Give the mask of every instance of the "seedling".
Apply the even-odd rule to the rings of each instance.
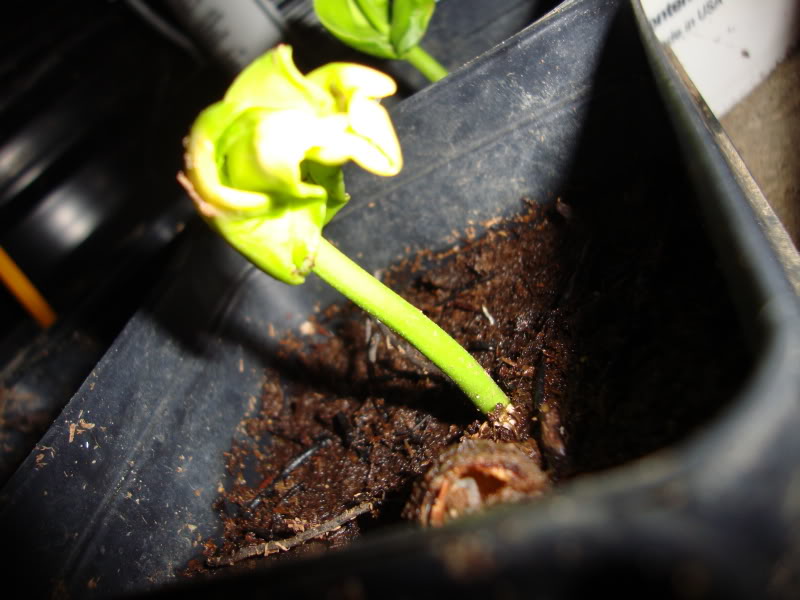
[[[378,99],[394,94],[396,87],[391,77],[364,66],[347,63],[330,63],[303,76],[294,65],[290,47],[282,44],[255,61],[238,76],[221,101],[204,110],[195,121],[187,141],[185,174],[178,176],[206,221],[252,262],[273,277],[290,284],[301,284],[312,271],[421,351],[465,392],[480,410],[488,412],[509,400],[472,356],[425,315],[357,265],[321,236],[323,228],[349,199],[345,191],[341,166],[349,160],[378,175],[395,176],[402,168],[402,154],[391,120]]]
[[[410,63],[431,81],[437,81],[447,75],[447,70],[418,44],[426,31],[435,8],[436,0],[314,0],[314,8],[321,23],[338,39],[362,52],[382,58],[404,60]]]

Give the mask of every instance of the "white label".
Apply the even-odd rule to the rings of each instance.
[[[673,51],[715,115],[720,117],[767,77],[799,39],[800,3],[796,0],[640,0],[659,40],[670,45]]]

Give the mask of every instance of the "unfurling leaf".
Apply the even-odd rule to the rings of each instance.
[[[395,92],[394,80],[366,66],[333,62],[303,76],[293,64],[290,46],[279,46],[253,62],[235,80],[222,100],[203,111],[194,123],[187,141],[184,182],[203,217],[239,250],[269,274],[287,283],[300,284],[312,270],[323,227],[348,200],[340,167],[349,160],[378,175],[395,175],[402,167],[401,151],[390,118],[378,100]]]

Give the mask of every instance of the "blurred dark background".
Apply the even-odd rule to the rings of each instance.
[[[47,331],[40,328],[5,287],[0,285],[0,483],[7,478],[93,367],[158,278],[170,246],[192,211],[174,182],[181,160],[181,139],[198,110],[218,96],[226,80],[224,73],[190,47],[175,43],[140,16],[127,2],[85,2],[16,0],[5,4],[0,28],[0,245],[55,310],[58,320]]]

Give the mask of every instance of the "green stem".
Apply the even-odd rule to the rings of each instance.
[[[476,360],[448,334],[416,308],[372,276],[323,238],[316,257],[314,272],[356,304],[410,342],[457,384],[481,411],[488,413],[498,404],[507,405],[509,401],[507,397]]]
[[[419,46],[417,45],[408,50],[403,59],[407,61],[420,71],[426,77],[432,82],[436,82],[448,75],[448,70],[434,58]]]

